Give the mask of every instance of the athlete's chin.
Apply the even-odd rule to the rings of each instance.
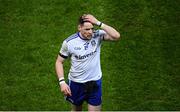
[[[93,37],[91,36],[87,36],[87,39],[91,39]]]

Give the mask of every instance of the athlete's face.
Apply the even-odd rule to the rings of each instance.
[[[86,21],[83,25],[79,25],[78,28],[78,29],[83,37],[87,39],[91,39],[92,37],[93,32],[94,28],[93,30],[94,27],[91,23],[87,22]]]

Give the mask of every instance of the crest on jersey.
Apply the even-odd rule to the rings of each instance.
[[[96,45],[96,43],[94,39],[92,42],[91,40],[91,45],[94,46]]]
[[[87,50],[88,48],[89,42],[88,42],[84,44],[84,49]]]

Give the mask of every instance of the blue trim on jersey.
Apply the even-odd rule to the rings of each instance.
[[[78,35],[76,34],[74,34],[72,35],[65,40],[68,42],[78,37]]]
[[[90,39],[86,39],[80,36],[82,35],[78,34],[81,32],[79,32],[77,33],[80,38],[80,39],[84,40],[88,40]]]

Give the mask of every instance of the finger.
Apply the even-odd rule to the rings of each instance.
[[[68,95],[72,96],[70,88],[68,86],[67,91]]]
[[[72,96],[70,95],[72,94],[67,91],[65,91],[64,94],[66,96]]]
[[[68,94],[66,89],[60,91],[66,96],[68,95],[66,94]]]
[[[67,96],[68,96],[68,93],[65,92],[64,95]]]
[[[90,19],[88,18],[84,18],[84,21],[90,21]]]

